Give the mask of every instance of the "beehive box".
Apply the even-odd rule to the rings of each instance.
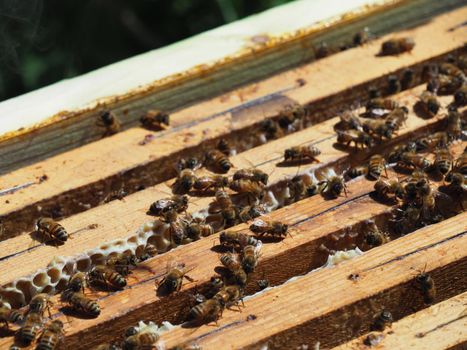
[[[122,342],[124,330],[140,321],[180,325],[162,333],[157,347],[171,348],[179,344],[197,344],[204,349],[258,349],[365,348],[374,317],[384,309],[391,312],[395,321],[391,327],[375,334],[375,348],[461,349],[466,342],[467,223],[461,199],[451,203],[450,210],[439,224],[406,226],[403,234],[394,232],[391,222],[397,202],[380,200],[374,191],[374,182],[363,176],[347,181],[347,192],[335,198],[320,195],[295,199],[288,185],[297,174],[306,181],[324,181],[333,172],[339,175],[351,166],[367,163],[372,154],[387,154],[395,146],[443,130],[452,95],[440,96],[441,110],[434,118],[423,118],[412,109],[426,85],[421,78],[422,67],[465,55],[467,8],[457,1],[415,1],[349,2],[344,9],[333,6],[319,18],[307,17],[314,9],[313,1],[300,1],[197,37],[179,47],[163,49],[0,104],[4,133],[0,141],[0,193],[2,225],[0,295],[12,307],[27,311],[27,304],[36,293],[48,293],[52,296],[51,318],[65,321],[65,336],[59,348],[88,349],[101,343]],[[289,235],[280,240],[264,238],[257,268],[248,276],[243,307],[226,309],[216,323],[193,327],[184,322],[195,302],[192,296],[205,290],[211,277],[219,272],[219,232],[223,230],[219,215],[208,211],[213,195],[191,196],[188,212],[213,224],[216,234],[176,247],[171,241],[169,225],[146,214],[151,202],[168,197],[177,173],[174,166],[181,158],[201,157],[221,140],[227,140],[235,151],[230,158],[233,166],[227,176],[240,169],[255,167],[270,175],[264,202],[265,218],[289,224]],[[89,290],[86,295],[97,299],[102,309],[98,318],[90,318],[70,311],[57,295],[76,271],[86,272],[116,253],[140,254],[148,242],[156,246],[159,254],[133,268],[123,291]],[[409,108],[408,119],[393,138],[361,150],[336,144],[336,125],[343,110],[361,111],[368,100],[370,86]],[[185,263],[194,282],[184,282],[181,291],[168,295],[157,293],[155,283],[164,277],[171,262]],[[41,241],[41,236],[33,233],[35,221],[42,216],[54,217],[71,235],[63,246]],[[302,105],[307,112],[301,122],[273,137],[260,129],[265,120],[276,121],[289,105]],[[172,115],[169,129],[157,132],[145,130],[137,123],[142,113],[152,108],[167,110]],[[322,150],[317,162],[284,163],[283,157],[285,149],[310,143]],[[413,51],[395,56],[379,56],[382,41],[405,36],[415,39]],[[103,110],[111,110],[122,124],[121,132],[105,138],[95,121]],[[374,220],[380,230],[388,232],[390,240],[377,248],[364,243],[365,220]],[[368,43],[341,51],[333,49],[351,41],[354,33],[368,25],[379,36]],[[434,279],[437,293],[433,301],[426,302],[415,281],[422,270]],[[401,78],[411,68],[416,79],[394,95],[387,91],[389,75]],[[0,340],[0,347],[7,349],[15,340],[13,336],[18,327],[13,324]],[[186,50],[193,50],[191,59],[175,67],[165,66]],[[448,146],[454,158],[461,155],[466,145],[462,138]],[[197,45],[206,43],[220,49],[211,54],[196,53]],[[317,59],[320,42],[327,41],[331,52],[326,58]],[[228,230],[250,234],[249,222],[238,224]],[[390,164],[387,177],[409,176]],[[440,177],[431,176],[431,187],[446,186]],[[260,291],[259,280],[267,280],[270,288]],[[196,171],[197,177],[211,173],[204,167]],[[166,72],[156,69],[160,61]],[[433,152],[423,152],[432,161]]]

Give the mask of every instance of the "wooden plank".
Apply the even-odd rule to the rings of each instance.
[[[145,213],[150,204],[157,199],[166,197],[169,189],[166,183],[136,193],[128,197],[123,201],[114,201],[83,213],[63,220],[62,224],[71,232],[84,229],[91,224],[97,224],[98,228],[82,231],[73,236],[74,238],[58,249],[54,246],[42,245],[31,247],[31,238],[26,234],[13,239],[0,242],[0,269],[5,272],[0,276],[0,285],[10,282],[15,278],[33,273],[38,269],[46,266],[53,255],[73,256],[113,240],[128,237],[133,234],[138,226],[149,219]],[[297,174],[297,167],[276,167],[276,163],[281,161],[284,149],[299,144],[313,140],[323,152],[320,157],[321,163],[301,167],[300,171],[304,172],[310,169],[316,169],[339,163],[341,167],[347,166],[351,160],[348,153],[334,147],[334,136],[333,125],[339,120],[336,118],[240,154],[232,158],[234,164],[239,168],[248,167],[255,165],[270,175],[270,184],[276,184]],[[435,126],[438,122],[436,118],[427,121],[410,114],[406,125],[392,142],[398,142],[423,131],[429,126]],[[396,99],[406,105],[412,105],[422,86],[403,93]],[[189,209],[196,212],[207,207],[212,198],[206,197],[197,199]],[[368,152],[353,156],[355,161],[358,157],[369,157]],[[444,98],[444,103],[448,102],[450,98]],[[368,191],[372,190],[370,182]]]
[[[314,57],[313,47],[324,41],[336,45],[349,41],[354,33],[369,25],[377,35],[423,23],[435,15],[466,4],[459,0],[420,0],[412,1],[390,0],[379,1],[367,0],[349,0],[344,4],[334,5],[327,0],[324,5],[320,1],[302,0],[206,33],[170,47],[135,57],[74,79],[68,80],[0,104],[1,125],[0,172],[6,172],[100,138],[101,131],[95,128],[94,119],[102,108],[115,110],[125,128],[135,125],[144,110],[156,106],[165,110],[173,110],[238,86],[305,62]],[[256,43],[255,38],[267,39]],[[372,3],[377,5],[359,7]],[[13,132],[3,134],[6,129]]]
[[[215,118],[196,123],[188,129],[176,129],[160,134],[160,138],[143,147],[138,144],[149,132],[135,128],[101,141],[96,142],[0,177],[0,182],[5,189],[36,180],[46,173],[49,179],[2,198],[3,204],[0,213],[5,223],[6,238],[31,228],[35,218],[43,213],[51,214],[55,217],[65,217],[98,205],[111,191],[123,185],[128,193],[132,193],[142,186],[149,186],[172,177],[174,173],[169,171],[173,162],[183,154],[200,154],[204,148],[212,145],[217,138],[226,137],[241,149],[246,147],[243,138],[249,131],[256,135],[255,123],[263,119],[263,111],[275,113],[280,105],[291,100],[304,104],[310,103],[314,122],[328,117],[335,111],[327,107],[333,104],[337,108],[366,92],[367,84],[377,78],[382,82],[381,74],[392,72],[408,65],[413,65],[447,52],[463,44],[463,38],[455,31],[445,38],[446,28],[452,24],[452,20],[467,12],[467,8],[434,21],[428,25],[409,31],[418,42],[416,50],[411,55],[377,58],[381,64],[374,64],[375,56],[379,49],[380,40],[367,46],[338,54],[297,70],[300,74],[292,74],[294,83],[299,75],[309,81],[321,81],[320,89],[316,89],[314,84],[309,84],[282,94],[278,101],[244,111],[222,114]],[[270,87],[283,86],[284,82],[274,84],[272,78],[264,83]],[[354,87],[342,95],[338,92],[350,86]],[[199,115],[203,112],[192,109],[193,115]],[[433,45],[429,38],[440,45]],[[248,114],[248,119],[240,116]],[[186,114],[180,112],[179,118]]]
[[[391,327],[382,332],[375,332],[376,335],[381,336],[380,341],[371,348],[378,349],[394,349],[400,347],[402,343],[405,349],[415,349],[420,350],[425,349],[438,350],[451,348],[467,343],[467,293],[463,293],[406,317],[392,324]],[[368,349],[368,346],[364,343],[368,336],[368,334],[351,341],[347,343],[334,348],[334,350],[347,350]]]

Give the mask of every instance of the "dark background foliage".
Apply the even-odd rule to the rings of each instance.
[[[287,2],[292,0],[80,0],[0,0],[0,100],[13,97],[55,82],[62,79],[76,76],[109,64],[180,40],[221,25]]]

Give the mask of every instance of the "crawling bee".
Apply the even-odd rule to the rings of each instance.
[[[432,78],[427,84],[427,90],[434,93],[438,95],[449,95],[454,94],[457,90],[461,88],[463,81],[461,78],[455,76],[451,76],[443,74],[439,74]]]
[[[158,253],[157,247],[154,245],[150,243],[147,243],[145,246],[141,255],[139,258],[140,261],[144,261],[149,259],[157,255]]]
[[[191,158],[181,158],[177,163],[175,167],[175,169],[179,172],[183,171],[181,170],[187,169],[196,170],[202,166],[202,164],[198,159],[194,157],[189,157]]]
[[[436,149],[437,148],[445,147],[448,145],[449,141],[449,137],[447,133],[443,131],[439,131],[441,132],[436,132],[434,133],[418,139],[415,141],[417,151],[432,150]]]
[[[222,315],[225,305],[218,299],[210,299],[206,301],[195,306],[190,310],[188,318],[198,324],[213,322],[213,321],[217,323],[217,321]]]
[[[448,114],[446,119],[447,125],[446,130],[450,140],[453,140],[461,138],[462,134],[462,121],[461,116],[459,112],[455,110],[451,110]]]
[[[362,130],[362,122],[358,116],[354,114],[351,110],[346,110],[348,111],[345,111],[339,115],[340,121],[339,125],[341,130],[347,130],[351,129],[358,130]]]
[[[69,289],[62,292],[61,296],[61,300],[67,303],[74,309],[87,315],[95,317],[99,315],[101,310],[97,301],[91,299],[86,296],[81,292],[76,292],[70,289]]]
[[[287,182],[287,186],[289,190],[289,197],[292,202],[296,202],[304,198],[317,194],[319,191],[318,184],[307,176],[297,175]]]
[[[358,32],[353,36],[353,40],[352,41],[354,46],[361,46],[370,41],[371,37],[368,26],[367,28],[366,26],[364,29]]]
[[[392,130],[398,130],[404,124],[408,117],[408,111],[407,107],[403,106],[394,109],[388,114],[385,120],[385,124]]]
[[[42,333],[37,343],[36,350],[53,350],[57,349],[59,344],[63,341],[64,337],[63,327],[64,327],[63,323],[59,320],[53,320],[50,324]]]
[[[341,131],[337,130],[337,143],[343,144],[347,147],[351,146],[352,141],[357,149],[361,147],[362,149],[371,147],[373,145],[374,141],[372,137],[363,131],[355,131],[351,130],[347,131]]]
[[[106,264],[120,274],[120,275],[125,276],[129,275],[130,271],[129,270],[130,266],[137,267],[138,259],[135,254],[118,253],[109,257],[107,260]]]
[[[439,71],[441,74],[445,74],[452,77],[456,77],[460,79],[465,82],[467,79],[463,70],[454,64],[449,62],[444,62],[439,65]]]
[[[246,273],[243,269],[241,264],[232,253],[228,253],[221,255],[220,260],[223,265],[228,269],[231,274],[232,280],[234,284],[241,286],[245,286],[247,282],[247,278],[248,278]]]
[[[157,131],[164,130],[169,125],[170,121],[170,116],[166,113],[159,110],[149,110],[139,119],[143,127],[150,130]]]
[[[260,246],[259,246],[248,245],[243,248],[242,253],[242,258],[241,262],[243,270],[248,274],[253,272],[256,266],[258,261],[259,253]]]
[[[61,242],[66,242],[69,236],[67,232],[64,227],[50,218],[42,217],[37,220],[36,225],[36,230],[51,240]]]
[[[320,161],[316,157],[320,155],[321,151],[317,147],[310,145],[305,146],[298,146],[287,149],[284,152],[284,159],[287,163],[287,161],[298,161],[309,160]]]
[[[427,305],[433,303],[436,297],[436,287],[433,279],[430,275],[425,272],[421,272],[415,279],[417,286],[421,291],[423,296],[424,301]]]
[[[197,178],[193,170],[188,168],[181,171],[177,179],[172,185],[172,190],[174,194],[178,194],[180,195],[188,193],[192,188]]]
[[[260,131],[265,134],[266,139],[268,140],[277,139],[283,137],[285,134],[284,130],[280,127],[279,123],[275,121],[270,119],[265,119],[267,120],[262,121],[260,125]]]
[[[376,247],[388,242],[389,238],[385,233],[381,232],[374,221],[375,220],[367,220],[363,223],[364,225],[363,231],[364,233],[364,237],[366,244],[370,247]]]
[[[124,277],[119,273],[115,271],[110,267],[105,265],[95,265],[88,274],[89,282],[92,284],[101,284],[110,287],[114,288],[119,289],[123,288],[128,284]]]
[[[421,217],[421,209],[416,206],[409,205],[405,205],[400,208],[395,209],[396,218],[391,222],[394,224],[394,228],[397,233],[403,233],[408,231],[412,229],[417,226]]]
[[[288,229],[288,225],[282,223],[278,221],[273,221],[265,220],[260,218],[256,218],[250,226],[250,230],[256,234],[260,236],[266,235],[270,235],[274,237],[284,237],[287,233]]]
[[[257,182],[260,182],[267,186],[269,175],[265,173],[261,170],[256,168],[245,168],[239,170],[234,173],[233,178],[234,181],[237,180],[245,179]]]
[[[204,164],[208,167],[218,170],[222,172],[228,172],[233,166],[228,157],[220,151],[216,149],[209,151],[205,154],[205,160]]]
[[[169,231],[172,243],[176,246],[182,244],[184,239],[186,236],[186,224],[179,218],[176,210],[171,210],[164,212],[162,217],[162,221],[169,224]]]
[[[397,101],[388,98],[384,98],[376,97],[378,98],[374,98],[370,99],[366,105],[366,113],[368,116],[372,116],[381,117],[388,113],[390,111],[395,109],[399,107],[399,105]]]
[[[166,292],[170,294],[175,291],[180,291],[183,282],[183,278],[185,278],[191,282],[194,282],[194,280],[186,274],[194,269],[185,270],[183,263],[179,265],[174,267],[169,270],[167,274],[160,282],[156,282],[158,289],[161,288]]]
[[[400,159],[398,162],[398,165],[404,167],[426,169],[431,166],[430,165],[430,161],[422,155],[411,152],[405,152],[401,154]]]
[[[219,291],[224,287],[224,279],[219,276],[212,276],[209,281],[208,286],[205,293],[204,294],[208,299],[211,298]],[[200,301],[204,303],[205,300]]]
[[[246,179],[241,179],[239,180],[235,180],[230,182],[229,187],[230,189],[238,193],[242,193],[248,195],[248,198],[252,198],[254,200],[263,199],[265,187],[263,183],[250,180]]]
[[[405,89],[403,90],[410,88],[414,85],[415,79],[415,73],[413,69],[409,68],[407,68],[402,72],[402,76],[400,80],[402,89]]]
[[[393,317],[391,313],[387,310],[383,310],[374,320],[373,324],[371,328],[375,331],[382,331],[387,327],[391,325],[393,321]]]
[[[419,101],[415,104],[414,109],[420,111],[422,115],[429,118],[433,118],[438,112],[441,107],[441,105],[436,95],[429,91],[423,91],[419,98]]]
[[[147,213],[149,215],[160,216],[164,212],[170,210],[175,210],[179,213],[184,212],[188,209],[188,204],[189,200],[187,195],[173,195],[172,197],[158,200],[152,203]]]
[[[244,293],[243,288],[237,285],[230,285],[224,287],[216,293],[213,297],[214,300],[218,300],[219,301],[221,305],[225,305],[225,307],[228,307],[241,301]]]
[[[371,136],[374,137],[378,137],[380,141],[384,138],[389,139],[391,139],[393,134],[394,130],[391,126],[387,124],[385,120],[377,119],[375,120],[366,120],[362,123],[363,129],[363,131],[367,133]]]
[[[349,168],[345,173],[346,176],[351,179],[364,175],[366,175],[368,172],[368,166],[366,165],[359,165],[361,166],[357,166]]]
[[[433,168],[440,173],[440,174],[445,175],[449,172],[452,166],[452,156],[448,149],[446,148],[442,148],[444,149],[439,149],[435,151],[435,158],[433,164]]]
[[[194,242],[194,240],[198,240],[202,237],[206,237],[211,235],[215,232],[213,227],[210,225],[197,222],[192,222],[187,228],[186,233],[188,238],[192,239]]]
[[[324,180],[319,182],[320,187],[322,184],[322,193],[324,193],[329,196],[336,197],[340,196],[343,191],[347,197],[347,188],[343,177],[334,174],[328,177]]]
[[[306,115],[306,109],[302,106],[298,104],[291,104],[285,106],[279,113],[278,123],[280,127],[287,130],[290,127],[295,123],[303,120]]]
[[[398,77],[399,76],[393,75],[389,75],[387,79],[387,94],[395,94],[400,92],[402,88],[401,82]]]
[[[400,159],[401,154],[405,152],[414,152],[417,150],[417,146],[415,142],[410,141],[410,142],[395,146],[388,155],[388,161],[392,163],[399,161]]]
[[[26,316],[23,326],[19,330],[17,335],[19,340],[24,344],[28,345],[35,339],[38,332],[42,327],[44,322],[43,317],[41,313],[33,312],[29,312]]]
[[[238,232],[232,231],[224,231],[219,234],[220,244],[227,247],[238,247],[242,248],[247,245],[251,245],[256,246],[259,241],[255,237]]]
[[[229,142],[225,139],[220,139],[217,145],[217,149],[221,152],[227,156],[229,156],[233,154],[235,154],[235,150],[230,146]]]
[[[434,63],[430,63],[423,66],[421,74],[421,82],[426,83],[428,82],[437,76],[438,76],[439,72],[439,68],[438,64]]]
[[[153,349],[155,344],[159,339],[159,334],[156,327],[150,323],[149,325],[143,327],[139,327],[136,333],[132,335],[126,337],[122,344],[123,349],[126,350],[149,349]]]
[[[454,193],[458,195],[463,196],[467,191],[467,185],[466,176],[459,172],[458,172],[450,171],[445,178],[445,181],[449,183],[449,184],[448,188]]]
[[[80,291],[84,293],[84,289],[87,285],[87,278],[84,272],[76,272],[70,279],[66,288],[75,292],[79,292]]]
[[[404,196],[404,187],[398,179],[394,178],[389,180],[380,179],[375,183],[374,188],[378,196],[382,198],[388,198],[388,195],[394,195],[395,198],[402,199]]]
[[[402,38],[397,38],[388,40],[382,43],[380,54],[381,56],[394,55],[398,55],[407,52],[411,52],[415,45],[415,41],[409,37],[404,37]]]
[[[368,177],[372,179],[377,180],[379,179],[384,169],[386,176],[387,178],[386,163],[384,157],[378,154],[374,154],[376,155],[371,156],[368,165]]]
[[[0,323],[4,324],[7,329],[8,327],[8,323],[21,324],[24,320],[24,316],[20,311],[13,309],[11,309],[5,306],[1,306],[0,309]]]
[[[50,299],[50,295],[45,293],[40,293],[36,295],[30,300],[29,307],[29,312],[43,314],[46,309],[49,313],[50,316],[50,307],[52,303]]]
[[[194,183],[193,188],[198,191],[202,191],[206,192],[211,190],[215,190],[219,188],[223,188],[228,186],[229,184],[229,179],[227,176],[217,175],[212,175],[210,176],[206,176],[198,177]]]
[[[220,208],[216,211],[221,213],[224,220],[224,227],[230,227],[235,225],[237,217],[237,212],[235,207],[229,194],[222,190],[218,190],[215,195],[216,200],[215,204]]]
[[[103,137],[110,136],[115,134],[121,131],[121,125],[119,121],[116,116],[112,113],[108,111],[104,111],[106,112],[101,113],[96,124],[97,125],[105,128],[105,133],[104,131]]]
[[[450,104],[458,108],[467,105],[467,84],[463,84],[462,87],[457,90],[454,94],[454,99],[452,103]]]

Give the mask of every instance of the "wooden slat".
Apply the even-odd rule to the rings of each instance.
[[[436,350],[449,349],[467,344],[467,293],[461,294],[406,317],[392,324],[390,328],[386,329],[383,333],[379,332],[375,332],[376,336],[381,336],[381,341],[371,348],[380,349],[395,349],[399,347],[403,344],[404,349],[415,349],[420,350],[425,349]],[[364,335],[347,343],[337,347],[333,350],[347,350],[368,349],[364,342],[368,335]]]
[[[376,35],[418,25],[436,15],[465,4],[458,0],[417,0],[413,1],[391,0],[350,0],[338,6],[327,1],[325,7],[319,2],[306,0],[284,6],[203,34],[172,46],[141,55],[70,80],[64,81],[0,104],[0,113],[4,122],[0,131],[0,173],[6,172],[100,138],[100,131],[95,128],[94,119],[102,108],[114,109],[126,128],[136,124],[143,110],[155,106],[167,110],[172,110],[219,93],[308,61],[315,56],[313,48],[324,40],[330,45],[338,46],[351,40],[353,34],[368,25]],[[257,43],[253,39],[258,36],[269,40]],[[3,135],[5,129],[12,132]],[[290,17],[295,21],[286,21]]]
[[[31,247],[31,238],[27,235],[20,236],[13,239],[0,242],[0,269],[5,272],[0,275],[0,285],[10,282],[15,278],[33,273],[39,268],[45,267],[54,255],[70,256],[79,254],[83,252],[115,239],[127,237],[135,232],[137,227],[150,218],[144,214],[152,202],[160,198],[166,197],[169,190],[168,183],[152,187],[129,196],[123,201],[114,201],[83,213],[71,217],[60,222],[71,232],[84,229],[72,237],[74,238],[58,249],[54,246],[42,245]],[[315,169],[337,163],[346,164],[350,162],[348,153],[337,149],[333,145],[335,140],[333,126],[339,118],[335,118],[297,133],[245,152],[233,157],[233,163],[239,168],[255,165],[270,175],[270,184],[277,183],[297,174],[297,167],[276,167],[276,163],[281,160],[285,148],[313,140],[322,151],[320,158],[321,163],[301,167],[301,172],[311,168]],[[427,121],[410,114],[407,124],[393,141],[400,141],[408,137],[424,131],[429,126],[438,124],[437,118]],[[406,105],[412,105],[422,87],[418,87],[398,96],[397,100]],[[196,199],[190,210],[197,211],[207,207],[212,198],[205,197]],[[97,228],[88,230],[84,228],[91,224],[98,224]],[[441,98],[444,103],[448,102],[450,98]],[[363,153],[358,156],[369,157],[368,153]]]
[[[100,203],[112,189],[118,189],[123,184],[127,192],[132,193],[141,185],[148,186],[167,179],[175,174],[169,170],[179,156],[201,152],[203,148],[213,143],[216,138],[227,136],[240,147],[246,132],[252,129],[254,124],[263,119],[263,113],[274,114],[283,103],[291,100],[310,105],[313,120],[330,117],[330,105],[340,108],[344,104],[364,97],[369,83],[383,84],[382,74],[399,71],[404,67],[419,64],[462,46],[464,39],[462,31],[447,32],[448,28],[465,16],[467,8],[463,8],[447,15],[440,16],[428,24],[400,34],[413,36],[418,44],[412,54],[395,57],[374,57],[379,50],[381,39],[363,47],[346,51],[250,86],[236,93],[224,96],[230,98],[229,107],[237,104],[236,98],[245,98],[246,100],[292,86],[296,83],[296,78],[304,78],[308,83],[301,87],[283,93],[268,102],[260,102],[261,107],[251,108],[245,111],[221,114],[213,119],[205,120],[206,104],[176,113],[174,117],[174,124],[180,123],[188,115],[192,116],[193,125],[188,128],[176,129],[160,134],[161,137],[143,147],[138,144],[149,132],[136,128],[49,159],[0,177],[2,187],[7,188],[37,180],[41,175],[48,174],[48,180],[2,197],[3,204],[0,213],[5,224],[5,237],[10,237],[32,228],[34,220],[43,213],[66,216],[83,211]],[[224,106],[212,107],[211,112],[225,110]],[[318,90],[315,82],[320,82]]]

